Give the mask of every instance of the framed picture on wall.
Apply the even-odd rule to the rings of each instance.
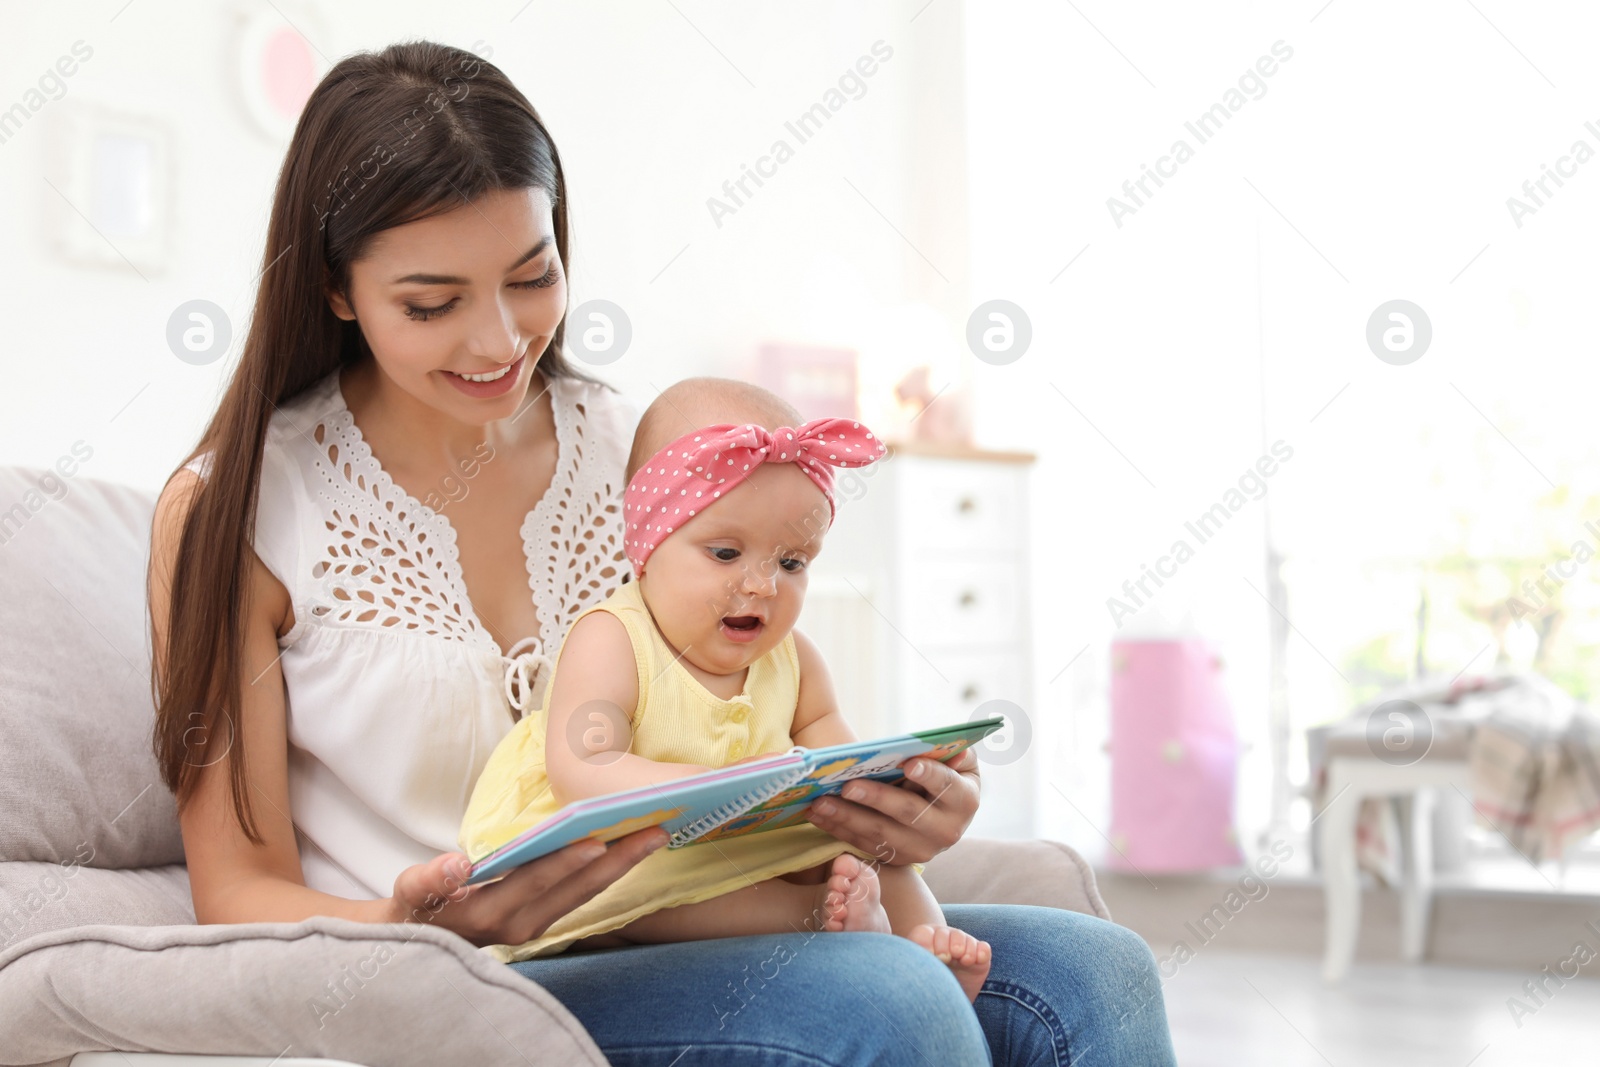
[[[756,371],[757,384],[776,393],[794,405],[804,420],[827,417],[860,418],[857,400],[858,378],[858,357],[854,349],[776,342],[760,345]]]
[[[173,211],[173,136],[167,124],[153,117],[121,113],[85,101],[63,101],[52,126],[51,161],[47,171],[46,216],[55,248],[68,261],[93,266],[132,267],[141,273],[161,271],[167,264]]]

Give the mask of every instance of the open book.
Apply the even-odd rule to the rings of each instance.
[[[669,834],[669,849],[805,823],[805,808],[817,797],[840,792],[847,782],[862,777],[888,782],[904,777],[899,765],[909,758],[920,757],[947,761],[1005,724],[1002,716],[870,741],[851,742],[819,749],[796,748],[770,758],[575,802],[476,861],[465,884],[472,885],[486,881],[583,838],[609,841],[650,826],[661,825]]]

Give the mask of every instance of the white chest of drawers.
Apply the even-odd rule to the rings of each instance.
[[[799,629],[815,640],[827,660],[842,710],[863,739],[958,722],[997,712],[1024,721],[990,738],[983,753],[983,802],[969,833],[994,837],[1026,837],[1034,835],[1035,754],[1025,751],[1032,713],[1028,572],[1028,482],[1033,456],[902,444],[867,472],[839,471],[839,513],[815,565]]]

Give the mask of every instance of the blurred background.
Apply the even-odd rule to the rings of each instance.
[[[1584,50],[1600,21],[1581,4],[1331,1],[1179,4],[904,2],[757,6],[677,0],[605,4],[113,0],[7,7],[0,53],[1,290],[11,295],[0,460],[158,489],[198,437],[238,352],[200,364],[174,357],[168,322],[189,300],[215,303],[237,342],[247,327],[273,184],[304,96],[339,56],[421,36],[472,49],[510,74],[547,122],[565,163],[574,221],[569,348],[642,408],[669,382],[697,373],[750,377],[795,398],[807,416],[853,412],[898,446],[879,472],[856,483],[817,569],[802,625],[826,650],[847,709],[864,735],[1004,713],[1009,727],[985,751],[985,806],[973,833],[1058,838],[1092,859],[1114,918],[1139,930],[1158,954],[1182,1063],[1562,1063],[1593,1056],[1593,957],[1600,953],[1599,775],[1584,788],[1581,725],[1600,682],[1599,498],[1593,241],[1600,204],[1600,76]],[[1577,704],[1525,733],[1531,810],[1555,781],[1573,790],[1559,835],[1473,809],[1482,731],[1507,707],[1459,695],[1546,682]],[[1344,805],[1364,914],[1332,938],[1321,818]],[[1342,752],[1349,795],[1327,787]]]

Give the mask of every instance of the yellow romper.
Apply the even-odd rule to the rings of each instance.
[[[788,751],[793,743],[790,733],[798,697],[799,669],[793,634],[749,667],[743,692],[728,701],[714,695],[680,663],[661,636],[645,604],[637,581],[628,581],[605,600],[582,612],[606,611],[618,617],[628,632],[634,653],[639,699],[632,716],[631,753],[653,760],[719,767],[748,756]],[[542,936],[518,946],[491,946],[485,950],[503,962],[557,954],[581,938],[614,930],[659,909],[706,900],[785,873],[815,866],[847,851],[871,861],[871,854],[844,843],[814,826],[806,824],[725,840],[656,851],[588,902],[557,920]],[[460,848],[474,861],[559,810],[545,771],[546,706],[521,719],[496,747],[474,789],[459,835]]]

